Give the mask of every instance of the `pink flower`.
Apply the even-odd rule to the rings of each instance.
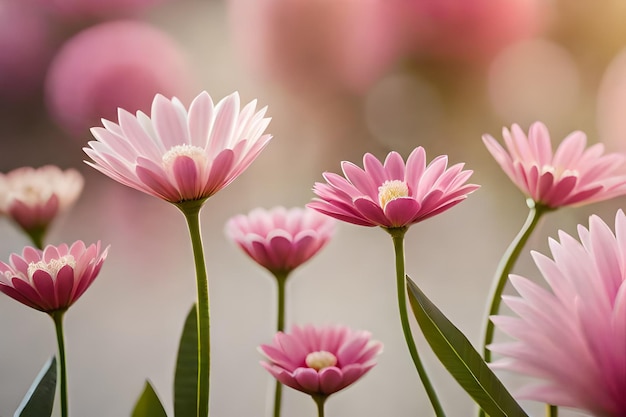
[[[0,291],[14,299],[30,307],[48,313],[69,308],[87,289],[95,279],[98,274],[107,255],[108,247],[101,253],[100,248],[100,241],[87,247],[82,241],[76,241],[69,248],[65,243],[58,246],[49,245],[42,251],[29,247],[24,248],[22,256],[11,254],[9,264],[0,261]]]
[[[91,126],[99,123],[102,118],[112,120],[117,114],[118,107],[134,111],[139,110],[147,112],[156,93],[187,98],[193,86],[190,66],[182,48],[165,32],[145,22],[129,20],[118,20],[100,23],[82,30],[65,42],[52,61],[45,80],[45,98],[50,114],[59,125],[74,136],[82,138]],[[108,5],[112,2],[97,1],[97,4]]]
[[[431,57],[469,62],[488,63],[494,56],[508,45],[537,34],[545,26],[547,13],[549,9],[542,0],[511,0],[504,2],[489,0],[396,0],[392,1],[398,14],[398,25],[403,27],[406,33],[406,39],[408,50],[418,57]]]
[[[328,243],[333,234],[335,227],[334,220],[311,209],[293,208],[288,210],[283,207],[276,207],[268,211],[260,208],[253,210],[247,215],[238,215],[229,219],[225,228],[226,234],[256,262],[273,273],[285,274],[290,272],[311,258]]]
[[[280,382],[292,388],[311,395],[328,396],[354,383],[375,365],[375,356],[382,351],[382,343],[370,341],[371,334],[363,331],[355,331],[343,326],[316,327],[309,325],[303,327],[293,326],[290,334],[279,332],[274,336],[273,345],[261,345],[259,349],[270,361],[260,363],[267,370]]]
[[[84,182],[82,175],[74,169],[62,170],[56,166],[49,165],[40,168],[24,167],[16,169],[6,174],[0,174],[0,211],[10,217],[21,227],[26,231],[32,231],[36,229],[44,229],[56,218],[58,214],[71,206],[78,198],[82,190]]]
[[[583,132],[577,131],[567,136],[553,154],[549,132],[544,124],[537,122],[531,126],[527,137],[520,127],[514,123],[511,130],[503,128],[503,135],[507,149],[503,149],[494,138],[488,135],[483,135],[483,141],[489,151],[512,181],[529,197],[537,203],[553,208],[572,205],[581,205],[605,200],[626,194],[626,174],[625,167],[626,159],[623,155],[614,153],[603,155],[604,149],[603,144],[597,144],[585,149],[587,139]]]
[[[86,163],[120,183],[173,203],[195,200],[204,200],[228,185],[250,165],[271,139],[271,135],[263,133],[270,120],[264,117],[266,108],[256,112],[256,100],[250,103],[240,110],[239,95],[235,92],[215,105],[208,93],[202,92],[192,102],[188,111],[178,99],[169,100],[157,94],[152,103],[152,119],[140,112],[135,116],[120,108],[118,112],[119,125],[103,119],[103,127],[92,128],[92,132],[97,140],[89,142],[89,148],[84,148],[85,153],[95,161]]]
[[[52,25],[36,5],[27,0],[14,1],[6,0],[0,2],[0,98],[7,106],[13,107],[16,103],[37,97],[43,82],[46,69],[54,50],[54,39]]]
[[[291,0],[229,0],[235,40],[241,47],[243,57],[256,73],[297,90],[325,88],[363,94],[392,67],[400,57],[400,45],[396,29],[394,6],[377,0],[319,0],[313,1]]]
[[[512,275],[511,280],[521,297],[504,296],[504,301],[519,317],[496,316],[491,318],[496,326],[517,340],[490,346],[491,351],[505,356],[492,365],[497,368],[509,370],[538,378],[540,382],[526,387],[519,393],[520,398],[530,399],[556,405],[578,408],[596,416],[618,417],[626,415],[626,288],[625,280],[626,273],[626,217],[620,209],[615,218],[615,233],[597,216],[591,216],[588,229],[578,226],[579,241],[563,232],[559,233],[560,242],[549,240],[553,259],[535,252],[531,253],[551,292],[523,277]]]
[[[330,216],[354,224],[366,226],[380,226],[384,228],[404,228],[447,210],[462,201],[479,186],[466,183],[473,171],[463,170],[463,163],[447,168],[448,158],[444,155],[437,157],[427,167],[425,150],[420,146],[410,154],[405,165],[401,156],[395,152],[389,153],[383,164],[371,154],[365,154],[363,160],[364,170],[347,161],[342,162],[342,169],[345,177],[332,173],[323,173],[326,183],[315,183],[314,190],[317,197],[307,206]]]

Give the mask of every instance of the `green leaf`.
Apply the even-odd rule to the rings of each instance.
[[[20,404],[14,414],[14,417],[49,417],[52,413],[54,403],[56,387],[57,373],[56,358],[53,356],[46,362],[37,376]]]
[[[149,381],[147,381],[143,392],[138,400],[132,413],[131,417],[168,417],[154,389]]]
[[[426,296],[407,275],[408,294],[411,306],[418,323],[425,337],[435,354],[450,373],[462,387],[490,417],[528,417],[527,415],[488,366],[461,331],[450,322],[445,316]]]
[[[180,341],[177,359],[174,382],[174,413],[175,417],[195,417],[197,413],[198,369],[198,340],[197,317],[197,308],[194,303],[186,319]]]

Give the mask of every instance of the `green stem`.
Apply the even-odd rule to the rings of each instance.
[[[198,343],[198,370],[197,417],[207,417],[209,413],[210,360],[210,308],[208,284],[208,280],[201,235],[200,220],[200,210],[205,200],[199,200],[197,201],[187,201],[176,204],[182,212],[186,219],[188,227],[193,251],[196,273],[197,295],[197,321]]]
[[[284,331],[285,323],[285,287],[289,272],[274,272],[277,284],[277,332]],[[274,399],[274,406],[273,417],[280,417],[281,411],[282,389],[282,385],[277,379],[276,381]]]
[[[290,272],[284,272],[278,273],[278,272],[274,274],[277,284],[277,332],[284,331],[285,323],[285,292],[286,282]]]
[[[547,404],[546,407],[546,413],[548,417],[558,417],[558,406]]]
[[[420,359],[412,333],[409,322],[406,298],[406,281],[405,266],[404,243],[404,238],[407,228],[397,228],[393,229],[385,229],[391,234],[394,246],[396,262],[397,284],[397,291],[400,317],[403,331],[411,357],[437,417],[445,417],[445,413],[440,403],[436,393],[429,379],[425,369]]]
[[[57,340],[59,360],[58,364],[59,376],[59,385],[61,417],[68,417],[68,405],[67,382],[67,376],[66,359],[64,335],[63,321],[64,315],[66,310],[57,310],[49,313],[54,322]]]
[[[510,274],[520,254],[528,239],[536,227],[543,214],[551,209],[540,204],[535,204],[530,198],[527,202],[530,209],[527,219],[521,229],[504,254],[497,268],[493,287],[491,291],[490,300],[490,305],[487,316],[483,346],[483,357],[487,363],[491,362],[491,352],[487,347],[493,340],[495,330],[495,326],[489,317],[498,313],[501,305],[502,295]]]
[[[315,402],[317,406],[318,413],[318,417],[324,417],[324,408],[325,402],[328,397],[329,396],[323,395],[312,395],[312,397]]]
[[[36,226],[26,231],[31,241],[36,248],[43,250],[44,248],[44,238],[46,234],[47,230],[47,225],[43,226]]]

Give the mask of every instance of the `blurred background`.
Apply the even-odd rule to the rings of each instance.
[[[268,416],[273,380],[258,364],[257,346],[272,340],[275,296],[272,278],[224,238],[223,225],[229,217],[258,207],[303,206],[313,197],[312,187],[324,171],[339,172],[342,159],[360,164],[365,151],[383,157],[393,149],[406,157],[415,146],[425,146],[429,160],[442,153],[476,171],[471,181],[483,187],[454,209],[413,227],[407,235],[407,272],[478,347],[486,301],[496,263],[526,218],[525,200],[488,154],[480,138],[486,132],[500,140],[502,127],[518,122],[525,131],[534,120],[546,122],[555,143],[573,130],[585,130],[591,143],[602,141],[610,151],[626,151],[626,25],[626,3],[620,0],[130,0],[0,0],[0,171],[49,164],[81,170],[87,183],[76,206],[53,225],[47,243],[101,240],[112,248],[98,280],[66,316],[70,409],[73,416],[128,417],[147,377],[171,412],[172,385],[176,351],[182,324],[195,298],[194,269],[184,219],[173,206],[120,185],[85,165],[82,149],[91,138],[88,128],[116,116],[116,108],[147,111],[155,93],[179,97],[186,104],[203,89],[217,100],[237,89],[246,103],[255,98],[268,107],[274,140],[246,173],[207,202],[202,217],[212,305],[212,368],[211,413],[217,417]],[[339,323],[370,331],[386,345],[377,367],[364,379],[327,402],[328,416],[424,416],[433,415],[405,346],[397,314],[392,243],[382,230],[340,224],[335,238],[324,251],[293,274],[288,283],[287,323]],[[36,374],[56,348],[52,323],[46,316],[2,296],[0,310],[0,417],[12,415]],[[595,212],[610,225],[624,198],[605,203],[548,214],[526,248],[547,252],[547,239],[561,229],[571,234]],[[414,325],[419,347],[449,416],[468,416],[475,411],[471,401],[438,363]],[[0,260],[30,243],[7,219],[0,219]],[[283,416],[315,416],[314,403],[302,393],[286,390]],[[515,272],[540,279],[526,252]],[[505,373],[501,377],[513,390],[525,381]],[[530,413],[540,416],[543,405],[524,401]]]

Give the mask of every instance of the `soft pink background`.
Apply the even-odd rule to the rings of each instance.
[[[626,96],[623,56],[626,8],[610,0],[595,1],[592,10],[565,0],[554,0],[541,14],[542,28],[478,65],[447,57],[399,54],[388,48],[366,51],[381,53],[390,60],[357,78],[346,72],[333,73],[335,61],[317,63],[318,72],[296,72],[286,79],[256,72],[245,39],[262,40],[263,34],[232,29],[237,20],[224,0],[176,0],[146,11],[141,17],[173,38],[187,57],[197,91],[205,88],[216,100],[238,89],[244,103],[256,97],[261,105],[269,105],[270,129],[276,138],[246,173],[207,202],[202,215],[212,306],[212,415],[226,417],[269,415],[272,380],[259,364],[258,344],[269,342],[273,333],[275,293],[271,278],[224,237],[223,225],[229,217],[258,207],[305,205],[313,196],[311,188],[325,170],[338,171],[340,160],[360,161],[365,151],[381,156],[394,149],[406,156],[417,145],[425,146],[429,159],[446,152],[453,163],[464,161],[482,188],[452,210],[413,227],[407,236],[407,271],[475,344],[479,344],[486,297],[496,263],[526,217],[525,200],[494,163],[479,138],[484,132],[500,138],[500,128],[517,121],[526,129],[533,120],[545,121],[556,141],[577,128],[587,131],[591,141],[604,140],[610,150],[626,150],[623,112]],[[0,101],[0,169],[4,172],[19,166],[52,164],[80,169],[86,178],[85,190],[76,207],[54,225],[47,240],[52,243],[101,240],[112,248],[99,278],[68,314],[66,323],[71,411],[73,416],[128,417],[147,377],[152,381],[170,413],[174,362],[182,323],[195,297],[193,264],[184,219],[173,206],[121,186],[84,165],[81,148],[91,138],[86,133],[74,138],[51,121],[41,96],[24,103],[5,98]],[[426,416],[433,415],[404,344],[397,313],[391,239],[383,231],[341,224],[333,241],[319,255],[293,274],[288,285],[288,323],[340,323],[369,331],[386,346],[379,363],[366,378],[328,401],[327,416]],[[3,296],[0,309],[0,416],[11,416],[40,367],[55,350],[53,325],[46,317]],[[548,214],[527,247],[545,251],[548,236],[554,236],[559,228],[571,233],[594,212],[611,223],[622,200]],[[415,324],[418,345],[450,417],[474,414],[472,402],[434,358]],[[0,221],[0,260],[29,243],[5,218]],[[284,391],[284,416],[314,416],[314,402],[293,390]],[[311,26],[307,42],[324,39],[318,57],[342,41],[332,21]],[[536,278],[540,276],[525,253],[515,271]],[[534,416],[544,413],[541,404],[523,403]],[[522,381],[519,377],[501,375],[512,389]],[[280,59],[280,50],[260,58]],[[366,66],[367,57],[349,60]],[[76,28],[68,24],[61,28],[69,33]],[[336,37],[328,41],[326,28]]]

